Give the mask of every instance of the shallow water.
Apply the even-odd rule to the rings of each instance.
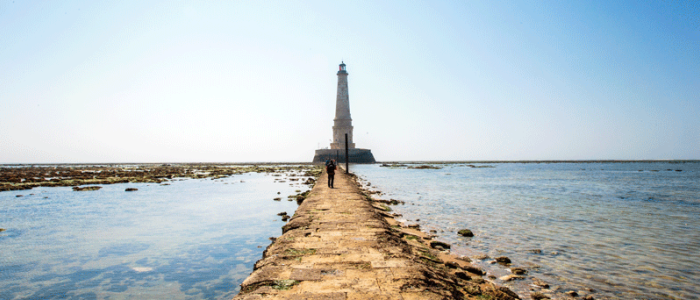
[[[262,252],[270,242],[269,237],[281,235],[282,222],[276,214],[284,210],[291,216],[297,207],[296,202],[286,201],[286,196],[309,189],[297,181],[278,182],[268,174],[249,173],[216,180],[175,180],[166,185],[139,183],[103,185],[101,190],[76,192],[69,187],[51,188],[40,187],[32,190],[0,192],[0,227],[7,230],[0,233],[0,299],[229,299],[237,293],[242,282],[252,271],[253,264],[262,256]],[[124,192],[127,187],[139,188],[137,192]],[[276,197],[281,197],[283,201],[272,201]]]
[[[525,267],[531,276],[544,280],[560,291],[573,290],[588,294],[592,288],[595,298],[650,299],[698,299],[700,294],[700,272],[696,264],[700,259],[700,163],[576,163],[526,164],[489,164],[493,168],[472,168],[462,164],[444,165],[438,170],[424,170],[380,167],[376,165],[352,165],[351,170],[384,194],[380,198],[404,200],[407,204],[391,207],[409,221],[419,223],[425,231],[436,230],[440,240],[452,243],[452,253],[471,256],[486,254],[492,257],[507,256],[513,261],[513,266]],[[492,275],[499,277],[509,273],[504,266],[489,264],[489,260],[476,261]],[[512,288],[524,296],[529,295],[530,280],[506,283],[495,280]],[[469,228],[477,235],[471,239],[457,236],[456,230]]]

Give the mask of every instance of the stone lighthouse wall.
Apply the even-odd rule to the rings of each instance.
[[[338,71],[338,82],[336,102],[336,110],[333,129],[333,140],[331,144],[331,149],[345,149],[345,134],[348,134],[348,149],[355,149],[355,143],[353,143],[353,130],[352,121],[349,104],[348,83],[347,78],[348,74],[345,70]]]

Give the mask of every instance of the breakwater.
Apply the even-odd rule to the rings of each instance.
[[[328,176],[324,172],[312,190],[300,205],[291,219],[283,228],[283,232],[263,253],[263,258],[256,262],[252,274],[242,283],[240,293],[233,299],[467,299],[472,298],[517,299],[517,295],[505,287],[500,287],[482,279],[483,271],[471,265],[468,259],[451,256],[445,250],[449,245],[434,241],[415,227],[405,227],[396,221],[386,205],[380,201],[375,201],[362,191],[354,176],[338,172],[335,179],[335,188],[331,189],[325,184]]]

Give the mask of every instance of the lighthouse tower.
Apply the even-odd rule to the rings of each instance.
[[[345,134],[348,134],[348,149],[355,149],[355,143],[353,143],[353,128],[349,105],[348,83],[347,79],[348,75],[344,61],[339,66],[339,70],[337,74],[338,78],[336,101],[336,109],[333,130],[333,141],[330,145],[331,149],[345,149]]]
[[[338,163],[342,163],[346,162],[345,151],[346,147],[345,142],[345,137],[347,133],[347,143],[348,154],[347,161],[351,163],[376,163],[370,149],[364,149],[356,148],[353,139],[353,129],[350,111],[348,87],[348,74],[344,62],[341,62],[337,73],[338,79],[336,99],[336,106],[335,117],[333,120],[334,124],[332,128],[333,132],[333,138],[329,149],[319,149],[315,151],[315,155],[313,161],[315,163],[320,163],[324,162],[328,159],[336,159]]]

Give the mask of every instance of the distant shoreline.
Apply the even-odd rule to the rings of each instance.
[[[433,161],[429,160],[391,161],[378,161],[374,164],[462,164],[467,163],[471,164],[478,163],[498,163],[502,164],[511,163],[700,163],[700,159],[670,159],[666,160],[465,160],[453,161],[447,160],[443,161],[439,160]],[[234,165],[238,166],[247,165],[310,165],[314,163],[310,162],[127,162],[119,163],[109,162],[107,163],[1,163],[0,167],[9,166],[9,167],[24,166],[106,166],[110,167],[128,165],[152,165],[156,166],[169,165],[213,165],[217,166],[226,165]]]

